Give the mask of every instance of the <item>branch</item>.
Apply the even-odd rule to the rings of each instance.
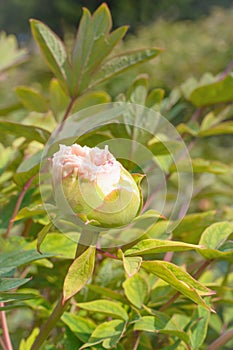
[[[137,350],[139,344],[140,338],[140,332],[138,331],[136,331],[134,332],[135,336],[135,341],[133,347],[133,349],[131,350]]]
[[[110,257],[108,258],[119,260],[118,256],[102,250],[103,249],[97,248],[96,249],[97,253],[98,253],[106,257]]]
[[[221,349],[226,343],[232,339],[233,339],[233,328],[232,328],[224,333],[212,343],[205,349],[207,350],[214,350]]]

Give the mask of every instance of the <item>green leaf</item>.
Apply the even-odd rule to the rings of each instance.
[[[177,126],[177,130],[179,134],[189,134],[195,137],[196,136],[198,135],[199,130],[199,126],[198,126],[194,124],[187,124],[181,123]]]
[[[30,206],[22,208],[18,213],[14,220],[15,221],[28,218],[32,218],[30,217],[36,218],[36,216],[43,215],[47,214],[42,204],[38,204],[36,205]]]
[[[199,248],[197,245],[190,244],[182,242],[179,242],[167,240],[149,239],[145,240],[140,241],[135,245],[133,246],[129,249],[124,252],[125,256],[132,256],[152,254],[162,253],[170,251],[184,251],[191,250]]]
[[[5,32],[1,32],[0,35],[0,53],[1,51],[0,60],[0,72],[2,72],[10,68],[23,62],[27,59],[27,50],[23,49],[18,49],[17,41],[15,36],[13,35],[9,35],[7,36]]]
[[[233,222],[224,221],[222,222],[214,223],[205,230],[202,235],[200,239],[199,244],[203,246],[203,248],[199,249],[198,252],[207,259],[211,259],[216,258],[233,260],[233,247],[230,243],[229,246],[226,241],[233,231]]]
[[[82,342],[86,343],[90,337],[96,326],[92,321],[85,317],[86,318],[71,313],[65,312],[61,318],[62,320],[69,328]]]
[[[129,320],[128,319],[128,315],[124,308],[119,303],[103,299],[99,300],[96,300],[88,302],[81,303],[77,303],[77,306],[83,309],[93,312],[103,313],[108,315],[111,317],[123,319],[125,321]]]
[[[213,224],[206,229],[203,233],[199,242],[199,244],[211,249],[218,249],[226,240],[233,231],[233,222],[224,221],[222,222],[218,222]]]
[[[0,259],[0,265],[6,267],[16,268],[17,267],[28,263],[39,259],[42,259],[54,256],[54,254],[48,253],[44,254],[40,254],[35,250],[18,250],[14,251],[2,253],[1,252]]]
[[[0,120],[0,134],[5,135],[11,134],[17,137],[25,137],[27,141],[31,142],[32,141],[37,141],[43,144],[47,142],[50,136],[50,134],[47,130],[31,125],[25,125],[18,123],[11,122],[3,120]]]
[[[65,332],[63,336],[64,340],[64,349],[67,350],[74,350],[75,348],[78,349],[82,346],[83,342],[77,338],[77,336],[67,327],[66,326]]]
[[[77,258],[74,261],[71,265],[65,278],[63,290],[63,302],[69,299],[84,287],[88,281],[91,277],[93,272],[95,260],[95,247],[90,246]]]
[[[150,140],[148,143],[148,147],[151,152],[155,155],[157,156],[168,155],[172,154],[171,150],[174,152],[179,152],[181,149],[181,145],[179,142],[169,141],[161,141],[156,137],[155,137],[151,139]]]
[[[19,301],[33,299],[37,298],[37,296],[36,294],[28,293],[22,293],[16,292],[18,293],[11,293],[3,292],[1,293],[0,294],[0,302],[8,303],[9,302]]]
[[[77,243],[72,240],[62,233],[60,232],[49,232],[49,234],[45,236],[47,237],[41,242],[40,243],[40,249],[44,252],[48,252],[52,254],[58,258],[65,259],[74,259],[77,246]],[[36,240],[27,244],[27,249],[35,248],[36,249],[38,245],[38,241]],[[42,237],[38,237],[39,241],[43,238]],[[49,227],[45,225],[46,229],[45,230]]]
[[[192,327],[191,336],[191,345],[193,350],[199,350],[201,347],[206,337],[207,333],[210,316],[210,312],[206,309],[201,306],[198,306],[198,307],[193,318],[197,321],[193,328]]]
[[[34,154],[30,157],[22,161],[22,162],[17,169],[16,172],[13,177],[14,182],[21,187],[22,187],[32,178],[36,175],[38,174],[41,161],[41,157],[43,152],[40,150]]]
[[[139,104],[144,105],[146,100],[148,88],[148,77],[145,75],[141,75],[137,77],[130,88],[127,94],[127,99],[129,102]]]
[[[142,260],[142,258],[137,256],[133,257],[127,257],[123,256],[123,263],[125,271],[129,278],[136,274],[139,270],[141,266]]]
[[[124,303],[127,303],[127,299],[121,294],[108,288],[100,286],[101,285],[96,285],[88,284],[87,287],[92,291],[96,293],[104,296],[105,297],[111,298],[111,299],[120,301]]]
[[[191,169],[194,173],[202,173],[204,172],[216,174],[224,174],[230,171],[230,167],[223,163],[217,161],[213,161],[199,158],[194,158],[196,159],[192,159],[192,168],[190,168],[190,163],[186,161],[182,160],[177,163],[177,167],[174,163],[170,168],[170,172],[182,171],[186,172],[190,172]]]
[[[173,234],[174,239],[178,238],[188,243],[192,243],[196,244],[199,240],[202,233],[204,229],[217,220],[216,219],[215,217],[216,213],[213,209],[212,211],[207,211],[203,213],[198,213],[190,214],[186,215],[176,228],[174,229]]]
[[[6,292],[12,289],[18,288],[20,286],[30,281],[32,279],[28,278],[23,279],[19,278],[2,278],[1,276],[0,281],[0,292]]]
[[[156,57],[163,50],[156,48],[152,48],[150,49],[145,49],[127,53],[114,57],[108,60],[100,69],[97,73],[93,75],[90,85],[91,88],[115,76],[116,75],[121,73],[130,68],[149,60]]]
[[[72,113],[75,113],[81,110],[89,107],[92,106],[103,103],[107,103],[111,101],[111,97],[110,96],[107,92],[103,91],[91,91],[93,92],[84,93],[86,94],[82,95],[78,98],[77,99],[72,109]]]
[[[39,328],[34,328],[32,332],[28,338],[26,339],[22,339],[20,343],[19,350],[30,350],[36,338],[39,333]]]
[[[180,330],[176,327],[174,323],[170,322],[170,325],[169,322],[169,317],[167,320],[164,318],[160,318],[156,316],[144,316],[134,323],[134,330],[137,331],[141,331],[157,333],[157,332],[165,334],[167,334],[174,337],[178,337],[184,341],[187,345],[189,342],[189,337],[184,331]]]
[[[30,21],[32,34],[40,49],[46,62],[54,74],[60,82],[65,92],[69,95],[69,90],[68,85],[70,81],[72,75],[70,65],[68,61],[68,56],[64,45],[58,36],[46,25],[39,20],[31,19]]]
[[[48,111],[48,103],[46,98],[34,89],[31,88],[26,86],[18,86],[15,90],[17,95],[19,98],[22,104],[30,111],[35,111],[40,113],[44,113]]]
[[[160,88],[156,88],[152,90],[146,99],[146,101],[145,105],[149,108],[153,108],[155,107],[162,102],[163,99],[165,94],[165,90],[164,90]]]
[[[66,95],[61,86],[60,82],[55,78],[52,78],[50,82],[49,89],[49,93],[50,107],[56,120],[59,122],[61,122],[68,106],[70,101],[70,98]]]
[[[168,321],[168,319],[164,319],[156,316],[144,316],[142,317],[134,323],[134,330],[137,331],[155,332],[157,330],[163,329]]]
[[[44,226],[42,230],[38,233],[37,244],[37,251],[41,254],[43,253],[40,251],[40,247],[45,238],[50,230],[50,228],[54,225],[51,222],[50,223]]]
[[[123,288],[126,296],[129,301],[135,306],[140,309],[147,299],[149,294],[149,287],[144,278],[139,275],[140,274],[136,274],[126,280],[123,284]]]
[[[189,97],[189,100],[197,107],[201,107],[218,103],[221,103],[232,102],[233,98],[233,78],[231,75],[227,75],[225,78],[207,85],[201,86],[194,89]]]
[[[14,156],[15,152],[11,147],[4,147],[0,142],[0,151],[1,155],[0,164],[0,177],[3,174],[6,168]]]
[[[155,260],[156,261],[146,261],[142,263],[142,267],[147,271],[155,275],[165,281],[174,288],[191,300],[198,304],[203,306],[208,309],[210,308],[201,297],[201,295],[210,295],[214,293],[209,289],[196,280],[190,275],[186,272],[182,270],[177,266],[173,264],[168,262]]]
[[[226,134],[233,134],[233,122],[231,121],[227,121],[229,122],[224,122],[217,125],[213,126],[210,128],[205,130],[201,130],[198,134],[199,137],[204,137],[217,135]]]
[[[72,55],[72,60],[74,81],[73,86],[75,95],[79,94],[86,89],[90,80],[90,75],[109,54],[126,33],[128,27],[126,26],[117,29],[110,34],[109,33],[112,26],[111,14],[106,4],[102,4],[95,12],[92,17],[88,9],[84,8],[77,35]]]
[[[100,343],[102,343],[103,348],[106,349],[113,349],[120,339],[124,331],[125,325],[124,321],[120,320],[113,320],[111,321],[105,322],[97,326],[87,343],[83,345],[79,350],[84,349]]]

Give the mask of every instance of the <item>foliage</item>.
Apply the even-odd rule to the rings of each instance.
[[[231,27],[233,12],[232,8],[228,10],[218,9],[213,10],[209,16],[205,18],[199,18],[196,22],[189,21],[171,22],[160,18],[148,25],[142,27],[134,34],[128,35],[126,39],[121,45],[119,50],[122,50],[146,46],[157,45],[165,50],[162,56],[158,57],[158,59],[142,67],[137,69],[137,73],[148,73],[150,77],[150,86],[164,87],[168,89],[181,84],[189,78],[193,78],[200,79],[205,72],[209,72],[215,75],[224,70],[226,65],[231,59],[233,53],[231,44],[233,39]],[[128,73],[121,79],[116,79],[110,86],[114,94],[118,93],[127,87],[127,81],[133,78],[133,74]]]
[[[191,154],[194,174],[194,191],[190,211],[172,233],[167,233],[167,219],[154,212],[147,212],[138,218],[138,226],[147,216],[152,220],[139,239],[125,246],[103,250],[93,246],[86,248],[58,232],[48,217],[40,198],[38,174],[42,151],[51,133],[61,122],[63,126],[71,114],[84,108],[112,101],[108,91],[99,88],[100,83],[109,81],[116,75],[155,57],[163,51],[159,48],[141,49],[109,57],[116,45],[124,35],[127,28],[122,27],[111,32],[111,15],[106,5],[101,5],[92,16],[86,8],[83,13],[72,54],[56,34],[43,23],[37,20],[31,20],[32,34],[51,72],[52,78],[40,85],[33,82],[28,86],[20,84],[14,91],[14,100],[7,101],[2,94],[0,129],[1,138],[0,183],[1,226],[0,231],[0,308],[2,316],[7,314],[10,334],[14,347],[21,350],[36,349],[136,349],[217,349],[216,340],[222,350],[232,349],[232,277],[233,248],[232,244],[233,222],[232,194],[232,98],[233,92],[231,68],[215,77],[207,75],[199,83],[195,80],[187,81],[167,95],[163,89],[156,87],[150,88],[148,75],[140,75],[117,97],[117,101],[134,102],[159,111],[174,124],[188,145]],[[143,145],[161,159],[161,166],[165,163],[169,197],[177,185],[177,167],[168,160],[167,147],[142,133],[140,139]],[[105,136],[111,139],[126,135],[134,140],[134,134],[121,129],[114,129],[110,127],[85,135],[84,142],[88,145],[98,144],[98,137]],[[8,37],[2,36],[7,43],[5,54],[9,56],[8,67],[1,68],[1,84],[2,91],[9,76],[12,80],[12,67],[23,52],[13,50]],[[7,338],[7,328],[2,324],[0,338],[3,345]],[[177,62],[173,56],[173,63],[166,70],[175,72]],[[184,170],[188,165],[180,159],[180,165]],[[132,164],[127,165],[132,171]]]

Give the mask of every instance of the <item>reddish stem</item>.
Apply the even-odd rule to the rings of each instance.
[[[9,222],[6,233],[5,232],[4,238],[8,238],[10,234],[11,230],[12,229],[15,218],[20,208],[22,202],[24,198],[26,192],[29,188],[31,184],[35,177],[34,175],[32,178],[30,178],[24,186],[19,196],[14,209],[10,220],[9,221]]]
[[[100,254],[106,257],[107,257],[118,260],[120,259],[118,258],[117,255],[112,254],[108,252],[101,250],[103,249],[97,248],[96,247],[96,251]]]
[[[0,345],[2,346],[3,350],[7,350],[7,349],[2,338],[1,337],[0,335]]]
[[[137,350],[139,344],[140,338],[140,332],[138,331],[136,331],[134,332],[135,336],[135,341],[133,346],[133,350]]]
[[[206,350],[216,350],[220,349],[228,342],[233,338],[233,328],[225,332],[211,344],[208,346]]]
[[[8,350],[13,350],[10,337],[9,334],[7,322],[5,312],[3,309],[1,312],[0,310],[0,317],[2,328],[4,341],[5,345],[5,349]],[[2,302],[0,302],[0,307],[4,307],[4,303]]]

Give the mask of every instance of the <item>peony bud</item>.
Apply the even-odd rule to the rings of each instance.
[[[106,145],[104,150],[97,147],[91,148],[86,146],[82,147],[76,143],[71,146],[60,145],[60,150],[53,155],[53,175],[54,185],[56,189],[56,181],[59,181],[59,175],[62,180],[62,184],[64,195],[73,211],[85,222],[104,227],[114,227],[126,225],[132,221],[138,214],[140,210],[142,202],[140,190],[133,176],[119,163],[109,151]]]

